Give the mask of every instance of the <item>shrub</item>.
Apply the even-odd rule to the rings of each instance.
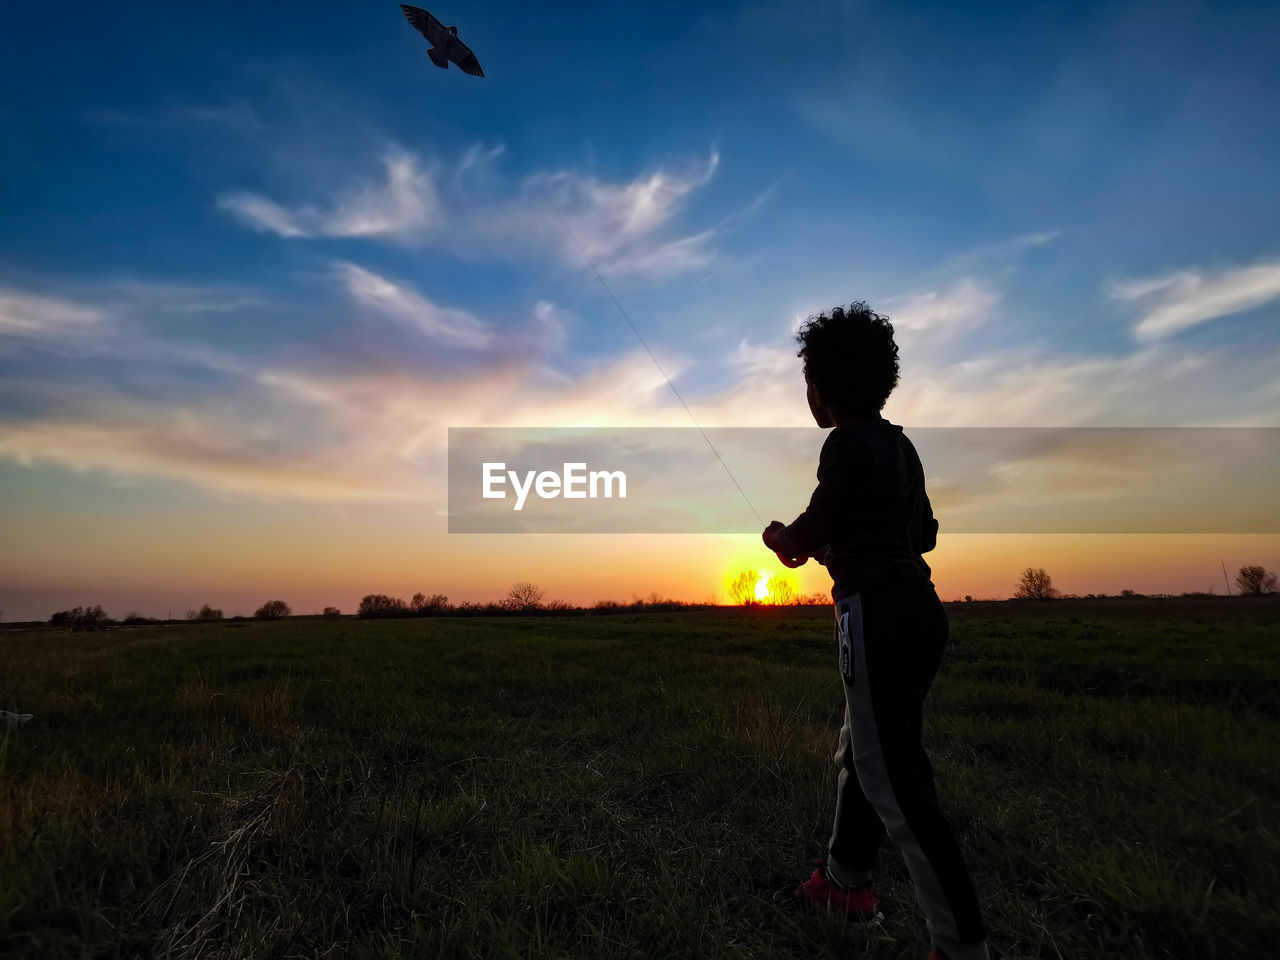
[[[419,592],[414,595],[409,604],[410,610],[415,614],[421,616],[441,613],[449,609],[448,596],[441,594],[427,596]]]
[[[282,600],[273,600],[265,603],[255,611],[254,618],[261,620],[274,620],[290,616],[292,612],[290,606]]]
[[[50,619],[50,624],[56,626],[69,626],[75,631],[103,629],[112,623],[106,613],[100,605],[89,607],[78,606],[69,610],[55,612]]]
[[[358,609],[358,616],[364,618],[388,618],[409,616],[411,612],[409,607],[402,599],[380,594],[369,594],[361,599]]]

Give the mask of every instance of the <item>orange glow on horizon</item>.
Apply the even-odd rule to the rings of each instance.
[[[781,573],[801,595],[830,594],[828,570],[812,561],[795,570],[777,571],[776,559],[755,535],[448,535],[442,518],[427,511],[407,513],[399,504],[330,507],[210,502],[194,512],[179,504],[159,510],[124,487],[104,495],[105,502],[35,504],[5,517],[6,540],[24,546],[0,559],[0,605],[6,619],[46,618],[54,609],[102,603],[113,616],[136,611],[159,616],[207,603],[231,613],[250,613],[265,600],[284,599],[299,613],[318,612],[329,604],[350,613],[365,593],[384,593],[408,599],[416,592],[447,594],[451,602],[499,600],[516,580],[534,580],[553,599],[588,606],[605,599],[625,602],[652,596],[695,602],[734,603],[728,587],[742,570],[766,573],[763,599],[751,583],[751,600],[765,602]],[[1280,535],[947,535],[944,530],[937,549],[925,556],[942,600],[1010,597],[1023,567],[1045,567],[1062,593],[1177,593],[1190,590],[1226,592],[1221,563],[1232,578],[1243,563],[1280,570]]]

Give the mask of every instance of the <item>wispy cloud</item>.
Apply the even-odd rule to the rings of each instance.
[[[167,417],[152,409],[140,410],[118,404],[104,404],[100,397],[93,408],[27,423],[0,423],[0,453],[27,465],[53,463],[80,471],[101,470],[118,477],[172,480],[217,493],[260,499],[316,500],[334,502],[377,499],[416,499],[409,488],[387,484],[371,485],[362,464],[348,464],[317,451],[302,457],[295,451],[252,446],[228,423],[219,421],[209,409],[178,408]]]
[[[326,209],[310,206],[289,208],[261,195],[245,191],[230,192],[219,198],[219,206],[253,228],[288,238],[315,237],[403,237],[416,234],[439,224],[441,215],[439,198],[433,177],[423,167],[418,156],[395,147],[383,157],[384,179],[381,183],[364,183],[344,191]]]
[[[526,183],[526,202],[510,210],[514,221],[525,222],[530,213],[537,218],[539,202],[546,198],[574,235],[564,241],[563,254],[570,263],[586,254],[601,272],[618,274],[641,273],[665,274],[706,267],[714,256],[711,230],[669,241],[653,242],[654,234],[678,214],[691,193],[710,182],[720,162],[719,151],[712,150],[706,161],[676,173],[661,167],[626,183],[606,183],[596,178],[572,172],[533,175]],[[533,209],[529,209],[527,200],[532,199]]]
[[[263,292],[247,286],[234,284],[205,284],[164,282],[126,278],[116,279],[93,284],[89,288],[112,312],[122,316],[158,318],[229,313],[265,306],[269,301]]]
[[[1059,229],[1050,229],[1021,234],[961,251],[946,258],[940,266],[940,270],[971,272],[984,268],[1000,267],[1016,261],[1029,251],[1046,246],[1062,236],[1063,231]]]
[[[945,289],[920,291],[888,300],[885,306],[896,331],[917,333],[927,331],[935,335],[951,335],[974,328],[984,322],[1001,299],[1001,294],[989,285],[971,277],[965,277]]]
[[[335,269],[347,292],[358,304],[373,310],[407,329],[444,345],[473,349],[483,349],[492,345],[494,336],[491,326],[465,310],[440,306],[408,285],[398,283],[352,263],[338,263]]]
[[[145,339],[106,338],[114,364],[54,353],[50,338],[14,337],[9,362],[21,375],[6,376],[0,396],[0,454],[15,460],[176,480],[224,495],[315,500],[437,500],[444,494],[443,447],[448,426],[685,426],[689,419],[644,350],[571,358],[559,352],[574,318],[548,299],[529,303],[523,323],[498,322],[437,301],[412,284],[350,262],[337,262],[330,275],[366,320],[393,326],[405,334],[354,338],[349,326],[266,350],[245,342],[234,355],[187,341],[177,328],[151,326]],[[1276,350],[1228,345],[1192,351],[1173,339],[1160,339],[1123,353],[1065,356],[1025,347],[953,357],[915,348],[907,353],[902,383],[884,412],[909,426],[1266,425],[1280,422],[1280,392],[1275,385]],[[742,342],[727,360],[706,367],[659,349],[659,358],[704,426],[807,426],[810,422],[794,345],[781,330],[778,342]],[[181,303],[183,287],[144,284],[140,290],[103,286],[95,299],[0,287],[0,333],[37,330],[61,334],[123,323],[129,317],[119,303]],[[974,274],[891,297],[888,311],[902,333],[923,343],[980,325],[998,307],[1004,289],[991,279]],[[642,231],[669,221],[681,190],[665,184],[646,200],[609,191],[613,222]],[[1188,288],[1180,278],[1131,281],[1116,293],[1124,299],[1165,301]],[[234,294],[199,288],[194,303],[208,309],[236,302]],[[1231,271],[1201,280],[1198,289],[1236,289]]]
[[[1124,280],[1111,285],[1108,292],[1113,299],[1137,303],[1146,311],[1134,327],[1135,338],[1145,341],[1157,340],[1209,321],[1256,308],[1280,297],[1280,259],[1249,266],[1227,269],[1213,273],[1191,270],[1155,277]]]
[[[108,322],[110,315],[106,310],[67,299],[42,295],[0,286],[0,334],[34,337],[54,337],[83,333],[94,328],[100,328]]]
[[[450,166],[436,159],[426,163],[417,155],[396,147],[384,160],[386,182],[347,189],[326,205],[286,206],[259,194],[239,190],[221,196],[218,206],[254,229],[287,238],[342,237],[386,238],[447,246],[452,253],[468,256],[517,258],[549,250],[558,260],[578,270],[591,265],[605,275],[662,277],[705,269],[715,260],[718,227],[673,236],[670,231],[693,193],[711,181],[721,160],[714,148],[705,161],[662,166],[623,181],[611,181],[577,170],[540,171],[527,175],[516,185],[504,184],[495,167],[506,151],[502,144],[488,149],[477,143],[464,152],[449,176],[432,174]]]
[[[270,500],[433,502],[444,497],[443,449],[448,425],[559,425],[680,424],[684,416],[648,355],[639,349],[592,361],[576,360],[572,376],[552,365],[573,316],[548,299],[532,303],[524,323],[496,325],[467,311],[438,305],[413,287],[347,262],[333,271],[355,303],[377,322],[390,322],[426,344],[464,348],[465,356],[388,344],[386,337],[352,339],[349,330],[263,351],[248,343],[234,356],[184,341],[182,330],[161,328],[141,337],[95,339],[85,350],[69,355],[46,340],[16,340],[0,388],[0,457],[34,466],[50,464],[120,477],[178,481],[221,495]],[[111,315],[104,309],[7,289],[4,303],[23,305],[11,315],[68,323]],[[662,357],[667,370],[680,371],[680,358]]]
[[[1152,341],[1120,354],[1083,352],[1075,355],[1026,346],[985,351],[969,349],[958,355],[931,349],[957,333],[972,331],[990,318],[1003,299],[1004,289],[993,280],[972,276],[932,289],[908,292],[884,301],[900,344],[904,344],[902,382],[889,401],[884,415],[902,424],[922,426],[1260,426],[1280,424],[1280,392],[1273,370],[1280,361],[1280,344],[1268,349],[1225,344],[1213,349],[1187,349],[1170,340]],[[692,405],[700,421],[709,426],[801,426],[811,422],[801,387],[800,365],[791,342],[741,345],[731,358],[732,382],[716,393],[697,396]],[[1126,292],[1138,296],[1161,296],[1176,280],[1137,281]]]
[[[883,415],[902,425],[983,427],[1016,426],[1260,426],[1280,424],[1280,393],[1274,385],[1274,369],[1280,362],[1280,350],[1253,351],[1225,348],[1192,355],[1169,344],[1153,344],[1123,355],[1054,355],[1022,349],[972,355],[961,361],[943,361],[913,352],[904,366],[902,382],[889,400]],[[746,346],[737,352],[734,382],[718,391],[690,399],[699,421],[706,426],[805,426],[812,422],[805,402],[800,364],[790,345]]]

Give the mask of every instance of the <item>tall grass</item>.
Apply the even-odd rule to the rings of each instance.
[[[798,609],[491,620],[322,621],[130,628],[97,635],[42,631],[0,633],[0,699],[37,717],[0,740],[0,955],[20,957],[923,957],[928,946],[902,863],[887,849],[878,875],[889,904],[883,921],[867,926],[776,911],[771,890],[803,877],[829,835],[842,693],[826,611]],[[945,807],[974,868],[996,944],[1010,957],[1206,958],[1271,956],[1280,940],[1280,719],[1275,702],[1280,612],[1273,603],[1104,607],[1065,603],[952,607],[955,639],[929,705],[928,735]]]

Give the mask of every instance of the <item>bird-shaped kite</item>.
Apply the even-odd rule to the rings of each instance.
[[[467,45],[458,38],[456,26],[446,27],[428,11],[411,5],[401,4],[401,8],[408,22],[422,34],[431,44],[428,55],[432,62],[441,69],[447,69],[450,60],[467,74],[483,77],[483,72],[477,58]]]

